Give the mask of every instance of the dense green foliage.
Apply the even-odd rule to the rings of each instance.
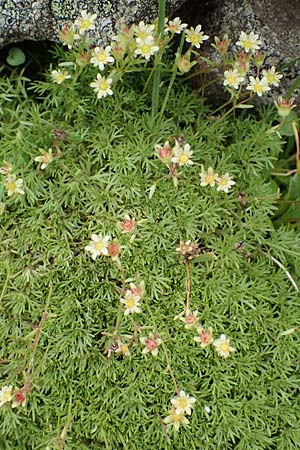
[[[269,133],[272,118],[269,111],[262,111],[260,118],[210,117],[199,98],[180,83],[175,84],[162,121],[153,121],[148,97],[133,89],[129,78],[108,98],[97,101],[83,74],[72,87],[39,83],[40,100],[29,96],[20,77],[3,82],[1,129],[0,160],[13,164],[14,173],[23,179],[25,195],[8,197],[3,182],[1,186],[1,261],[0,373],[2,384],[22,388],[27,373],[31,386],[24,407],[12,408],[9,402],[0,408],[0,447],[4,450],[46,449],[109,450],[197,449],[208,450],[293,450],[300,447],[299,360],[299,296],[287,275],[286,270],[296,279],[300,260],[300,235],[285,226],[275,229],[270,218],[276,209],[277,192],[269,177],[270,169],[279,156],[282,145],[276,133]],[[192,339],[197,333],[173,318],[183,310],[186,296],[186,266],[176,250],[181,240],[197,242],[204,252],[189,263],[191,287],[190,295],[191,309],[199,311],[200,323],[213,329],[215,338],[224,332],[236,350],[226,359],[219,357],[210,345],[204,349]],[[194,166],[179,168],[183,178],[175,189],[167,168],[155,154],[155,145],[181,133],[192,148]],[[174,378],[178,387],[197,398],[189,425],[176,432],[166,428],[163,420],[169,413],[171,398],[175,396]],[[109,257],[101,256],[94,261],[85,249],[93,233],[108,234],[119,241],[121,248],[119,258],[124,272]],[[142,313],[124,316],[120,298],[125,279],[135,282],[145,281],[145,294],[141,302]],[[232,175],[236,183],[228,194],[200,184],[201,164]],[[113,352],[109,358],[106,352],[118,318],[120,336],[134,335],[128,358]],[[163,342],[155,359],[151,354],[143,355],[138,336],[145,336],[150,331],[158,332]],[[40,148],[47,150],[55,140],[61,152],[43,171],[35,160]],[[122,233],[119,225],[126,213],[142,222],[137,224],[135,235]],[[55,128],[65,132],[66,140],[60,140],[54,133]],[[275,263],[272,257],[284,265],[285,271]],[[286,335],[279,334],[290,329],[296,330]]]

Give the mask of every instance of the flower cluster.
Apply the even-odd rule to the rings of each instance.
[[[197,400],[193,397],[192,397],[185,393],[182,389],[177,396],[171,399],[171,409],[168,416],[164,419],[164,423],[169,427],[172,426],[176,432],[178,431],[181,425],[185,425],[189,423],[189,421],[185,415],[192,415],[192,409]]]
[[[213,339],[213,331],[212,327],[205,328],[203,325],[199,324],[198,310],[192,311],[188,308],[185,312],[184,316],[181,314],[175,317],[174,320],[178,319],[184,323],[187,330],[192,330],[196,328],[197,334],[193,339],[195,342],[199,343],[202,348],[204,348],[212,344],[220,357],[226,358],[229,357],[231,352],[236,350],[230,346],[230,340],[225,334],[221,334],[218,339]]]
[[[259,36],[252,31],[248,34],[242,31],[236,45],[242,49],[236,56],[229,69],[224,71],[224,86],[228,88],[232,95],[234,93],[233,89],[236,91],[240,89],[245,83],[246,89],[259,96],[261,96],[266,92],[271,90],[272,86],[278,87],[282,74],[276,72],[275,66],[270,67],[272,68],[262,70],[262,74],[260,76],[260,70],[265,58],[265,54],[259,51],[261,43]],[[250,75],[247,83],[246,79],[247,74],[252,64],[257,70],[256,76]],[[219,50],[221,40],[218,40],[214,46],[221,53],[226,53]],[[227,51],[229,40],[225,50]]]
[[[200,185],[203,186],[209,186],[213,187],[217,186],[217,191],[221,191],[227,193],[229,192],[229,190],[235,183],[229,173],[225,173],[225,174],[219,176],[218,173],[215,173],[212,167],[209,167],[206,172],[202,164],[201,168],[201,172],[200,176],[201,180]]]
[[[110,235],[102,236],[101,234],[97,234],[93,233],[91,236],[91,240],[87,246],[85,246],[85,250],[91,253],[92,260],[96,260],[97,257],[102,255],[111,257],[112,261],[118,261],[118,258],[120,250],[120,246],[116,240],[111,240]]]

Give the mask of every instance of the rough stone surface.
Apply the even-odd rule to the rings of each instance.
[[[85,10],[92,13],[96,13],[98,17],[95,35],[97,39],[105,41],[109,32],[113,30],[116,23],[123,20],[128,24],[142,20],[149,21],[157,16],[158,0],[46,0],[0,0],[0,48],[13,42],[18,42],[26,40],[45,40],[58,41],[57,33],[67,22],[72,21],[79,15],[81,10]],[[184,0],[167,0],[167,10],[168,14],[172,14],[176,9],[184,3]]]
[[[249,32],[253,31],[258,34],[262,43],[261,49],[267,53],[265,63],[267,67],[274,65],[278,68],[286,67],[281,71],[284,75],[284,79],[281,85],[282,95],[291,84],[293,80],[300,76],[300,0],[205,0],[200,3],[196,0],[191,0],[187,10],[184,5],[178,13],[187,21],[202,24],[204,32],[212,37],[202,49],[209,54],[213,53],[209,45],[216,35],[220,37],[227,33],[233,44],[237,41],[241,31]],[[219,96],[225,90],[221,88],[217,94],[211,90],[213,94]],[[274,95],[278,96],[278,89],[274,88]],[[234,51],[239,49],[231,46]],[[296,95],[300,92],[295,90]]]

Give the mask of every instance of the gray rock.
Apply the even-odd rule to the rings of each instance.
[[[281,85],[282,93],[275,89],[277,98],[279,92],[284,95],[286,90],[300,74],[300,0],[205,0],[199,5],[197,0],[193,0],[187,11],[182,7],[179,14],[186,20],[202,24],[205,33],[211,35],[210,44],[216,35],[220,37],[227,33],[233,44],[238,40],[241,31],[249,32],[254,31],[259,37],[262,42],[261,50],[267,53],[265,63],[266,67],[276,66],[284,75],[284,79]],[[210,56],[212,51],[208,43],[202,49]],[[191,16],[191,8],[194,8],[194,14]],[[238,48],[231,45],[233,51]],[[295,94],[299,93],[296,89]],[[220,87],[218,96],[220,96]]]
[[[106,41],[108,33],[112,31],[117,22],[124,19],[129,24],[142,20],[149,21],[157,16],[157,0],[46,0],[0,0],[0,49],[10,43],[28,40],[45,40],[58,41],[58,31],[67,23],[74,20],[79,15],[81,10],[85,10],[98,15],[97,28],[95,34],[96,40]],[[180,6],[184,3],[184,0],[167,0],[167,13],[171,14]]]

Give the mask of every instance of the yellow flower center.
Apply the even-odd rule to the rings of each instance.
[[[186,164],[189,160],[189,159],[188,155],[184,154],[182,154],[181,156],[180,154],[179,161],[181,164]]]
[[[107,81],[104,80],[100,82],[99,85],[100,90],[105,91],[107,91],[109,88]]]
[[[235,76],[233,75],[231,75],[227,77],[227,79],[230,84],[235,84],[236,82],[237,81]]]
[[[226,186],[228,184],[228,180],[224,178],[222,178],[219,180],[219,184],[222,186]]]
[[[276,78],[274,74],[273,73],[269,73],[266,78],[269,84],[274,83],[272,82],[276,81]]]
[[[176,411],[174,411],[171,413],[172,421],[175,422],[182,422],[183,416],[182,414],[176,414]]]
[[[92,24],[92,23],[89,19],[86,19],[82,20],[80,27],[82,29],[86,29],[86,30],[90,28]]]
[[[15,182],[6,182],[5,184],[7,189],[12,192],[16,192],[17,186]]]
[[[184,398],[180,398],[178,401],[178,407],[182,409],[185,409],[187,405],[187,400]]]
[[[151,53],[151,47],[148,45],[144,44],[141,48],[141,50],[143,54],[147,54]]]
[[[254,83],[253,90],[254,92],[261,93],[263,92],[263,86],[261,84],[257,83],[255,85]]]
[[[105,62],[106,60],[106,54],[103,52],[99,53],[97,56],[97,60],[100,62]]]
[[[5,392],[4,390],[3,398],[3,402],[7,402],[10,401],[11,397],[11,392],[10,390],[6,390]]]
[[[207,182],[209,184],[213,183],[215,180],[215,176],[212,174],[207,174],[205,177],[205,182]]]
[[[130,297],[126,299],[126,303],[128,308],[131,308],[135,305],[135,301],[133,297]]]
[[[220,346],[220,350],[225,353],[229,352],[229,343],[227,342],[223,342]]]
[[[191,33],[189,37],[192,44],[199,44],[200,40],[200,37],[194,33]]]
[[[139,30],[137,33],[137,37],[141,39],[145,39],[150,35],[145,31]]]
[[[124,344],[122,344],[120,348],[122,353],[127,353],[129,349],[128,350],[128,345]]]
[[[104,245],[103,241],[100,241],[95,244],[95,248],[97,251],[101,251],[104,247]]]
[[[252,49],[253,43],[250,39],[245,39],[243,42],[243,44],[244,48],[249,50]]]

